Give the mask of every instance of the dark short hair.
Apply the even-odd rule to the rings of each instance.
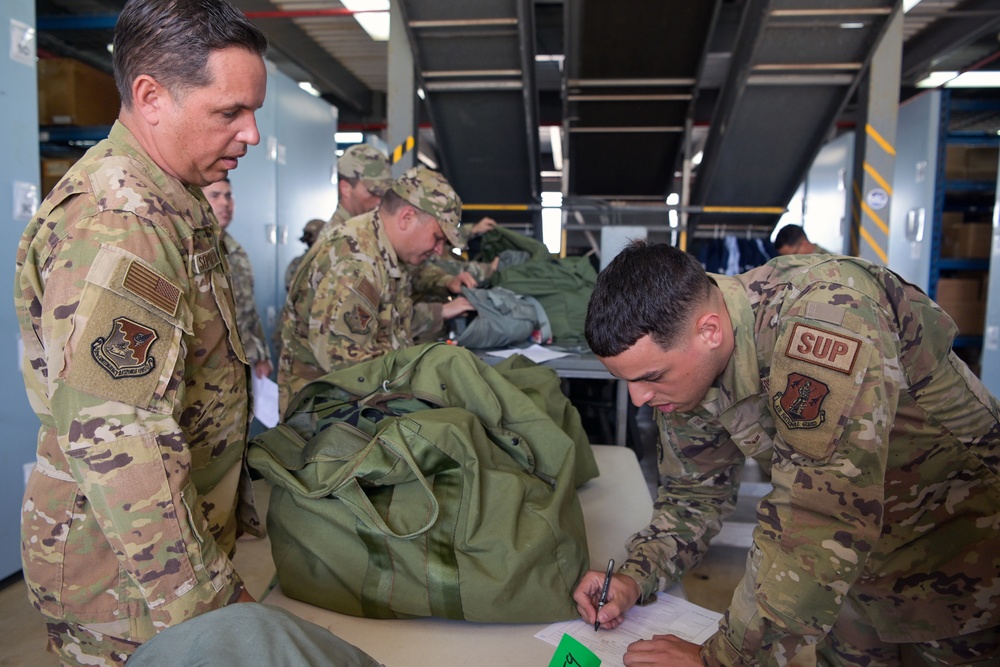
[[[263,57],[267,49],[267,40],[263,33],[226,0],[128,0],[118,18],[115,29],[113,58],[115,81],[123,106],[129,110],[133,104],[131,86],[138,75],[147,74],[154,78],[174,95],[211,83],[207,66],[209,57],[213,51],[235,46],[244,48]]]
[[[806,238],[805,232],[801,226],[793,224],[788,224],[781,228],[775,237],[774,243],[775,249],[780,251],[783,247],[796,245]]]
[[[699,262],[693,256],[667,244],[651,244],[643,240],[632,240],[599,275],[588,305],[585,327],[585,334],[592,351],[600,357],[614,357],[625,351],[646,335],[665,350],[672,349],[678,342],[696,308],[708,301],[714,283]]]

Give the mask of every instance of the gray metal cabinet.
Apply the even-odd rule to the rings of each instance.
[[[305,251],[306,247],[298,240],[306,223],[311,218],[330,219],[336,207],[337,191],[335,183],[337,110],[328,103],[305,92],[292,80],[268,63],[267,93],[264,106],[256,115],[261,142],[250,148],[236,170],[229,174],[235,200],[235,212],[229,231],[247,251],[253,267],[257,307],[269,342],[285,299],[284,272],[291,259]]]
[[[1000,98],[957,93],[948,89],[929,91],[900,106],[893,208],[890,223],[889,267],[922,288],[957,321],[961,330],[954,349],[976,370],[982,360],[981,376],[990,384],[989,357],[995,357],[1000,337],[1000,313],[995,313],[992,339],[987,326],[986,352],[981,361],[983,314],[991,312],[989,294],[997,294],[1000,288],[989,268],[999,245],[990,236],[996,237],[997,159],[994,153],[1000,138],[976,119],[1000,111]],[[993,165],[975,165],[985,154]],[[1000,360],[990,360],[990,366],[1000,366]]]
[[[4,429],[4,442],[0,450],[0,579],[21,570],[19,541],[20,511],[24,489],[25,464],[33,463],[36,439],[39,423],[28,402],[20,372],[21,344],[18,325],[13,306],[13,269],[19,240],[36,206],[30,200],[30,188],[38,197],[39,167],[37,80],[33,42],[25,32],[35,25],[35,0],[7,0],[0,4],[0,141],[4,148],[4,159],[0,161],[0,262],[3,266],[5,300],[0,312],[0,336],[4,350],[0,355],[0,373],[6,380],[0,389],[0,421]]]

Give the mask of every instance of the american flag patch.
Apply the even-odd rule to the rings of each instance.
[[[174,285],[151,269],[136,261],[131,261],[123,281],[123,287],[127,290],[171,316],[176,316],[181,290]]]

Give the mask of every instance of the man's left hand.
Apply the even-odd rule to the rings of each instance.
[[[269,377],[273,369],[271,362],[267,360],[257,361],[254,368],[256,377],[259,378]]]
[[[699,667],[704,665],[700,655],[701,646],[671,635],[654,635],[652,639],[637,641],[630,645],[623,657],[623,662],[626,667],[630,667],[634,665],[649,665],[667,667]]]
[[[446,283],[446,286],[449,291],[454,294],[459,294],[463,286],[471,288],[475,288],[478,284],[475,278],[467,272],[463,271],[454,277]]]

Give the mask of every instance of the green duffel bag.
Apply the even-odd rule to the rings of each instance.
[[[575,487],[577,444],[532,400],[467,350],[450,345],[433,344],[400,350],[322,377],[303,388],[291,403],[283,423],[252,440],[248,460],[272,485],[267,524],[280,585],[287,596],[346,614],[376,618],[437,617],[485,622],[553,622],[577,617],[571,591],[590,563],[584,522]]]

